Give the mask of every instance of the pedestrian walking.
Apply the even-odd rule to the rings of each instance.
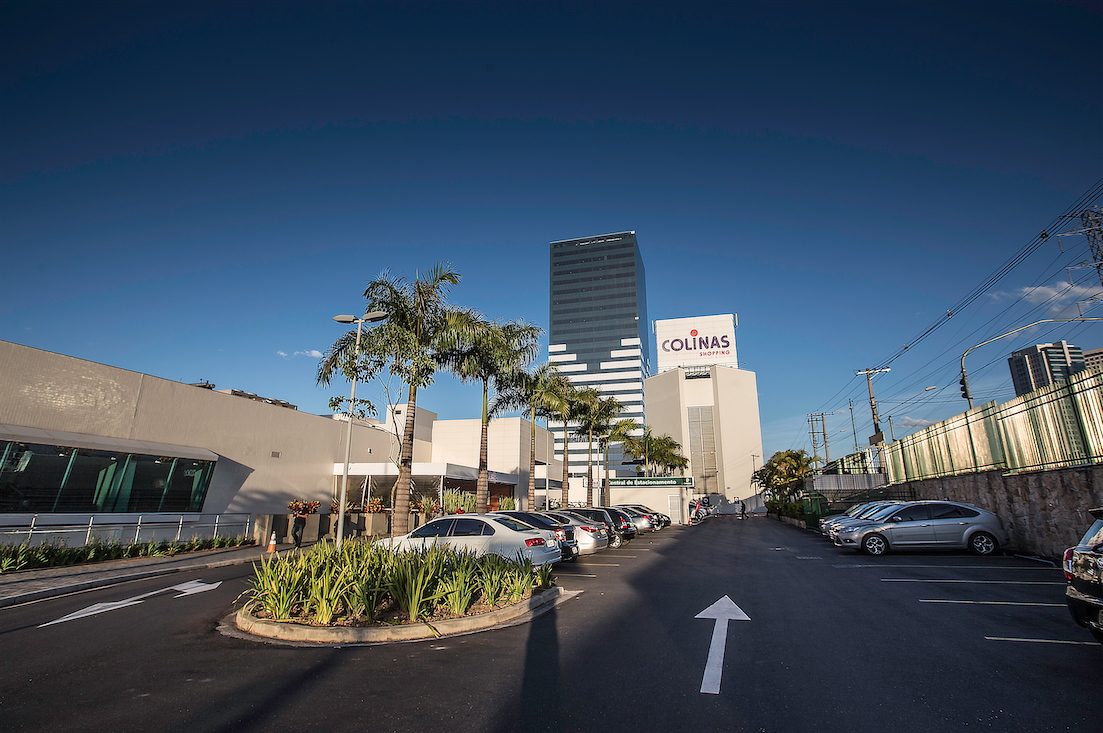
[[[742,519],[746,519],[746,506],[745,501],[741,500],[741,514],[740,518]]]
[[[300,512],[295,512],[292,533],[296,548],[301,548],[304,530],[306,524],[307,514]]]

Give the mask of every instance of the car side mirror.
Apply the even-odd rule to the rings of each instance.
[[[890,519],[890,521],[895,523],[904,521],[902,517],[900,516],[895,516]]]

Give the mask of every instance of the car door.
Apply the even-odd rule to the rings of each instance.
[[[939,547],[954,548],[965,548],[965,533],[975,517],[979,516],[979,512],[955,505],[937,503],[931,505],[931,521],[935,534],[935,542]]]
[[[399,549],[410,549],[415,550],[433,546],[448,536],[451,527],[455,520],[451,518],[442,518],[430,522],[416,529],[407,536]]]
[[[484,554],[495,532],[493,528],[486,522],[480,519],[472,518],[456,518],[450,530],[448,538],[448,544],[452,549],[471,552],[478,556]]]
[[[935,532],[930,520],[930,509],[928,504],[918,504],[904,507],[886,517],[885,532],[892,547],[904,549],[912,547],[929,546],[935,544]]]

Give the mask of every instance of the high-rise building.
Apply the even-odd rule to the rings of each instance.
[[[634,231],[550,242],[550,300],[549,357],[577,388],[594,387],[606,395],[615,396],[623,406],[621,417],[643,422],[643,379],[650,371],[650,362],[644,267]],[[570,477],[586,477],[588,443],[566,436],[562,422],[549,421],[549,429],[555,437],[557,453],[561,453],[566,443]],[[572,500],[584,498],[584,483],[572,481]],[[613,470],[622,469],[619,456],[614,454],[610,463]],[[595,463],[605,461],[594,445]]]
[[[1086,368],[1103,368],[1103,348],[1099,348],[1083,352],[1084,359]]]
[[[1021,396],[1086,369],[1084,356],[1080,348],[1063,341],[1036,345],[1012,353],[1008,360],[1016,396]]]

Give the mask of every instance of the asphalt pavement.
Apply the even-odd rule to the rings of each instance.
[[[456,637],[378,646],[292,647],[224,633],[222,624],[249,584],[249,565],[184,570],[0,609],[0,730],[222,732],[292,730],[497,733],[614,730],[771,733],[818,731],[920,733],[955,730],[1099,732],[1099,692],[1103,687],[1103,648],[1068,618],[1061,570],[1010,556],[978,558],[964,553],[911,553],[871,558],[835,548],[817,535],[773,520],[719,517],[692,528],[670,528],[554,570],[558,585],[579,594],[527,624]],[[742,613],[718,619],[706,612],[725,598]]]

